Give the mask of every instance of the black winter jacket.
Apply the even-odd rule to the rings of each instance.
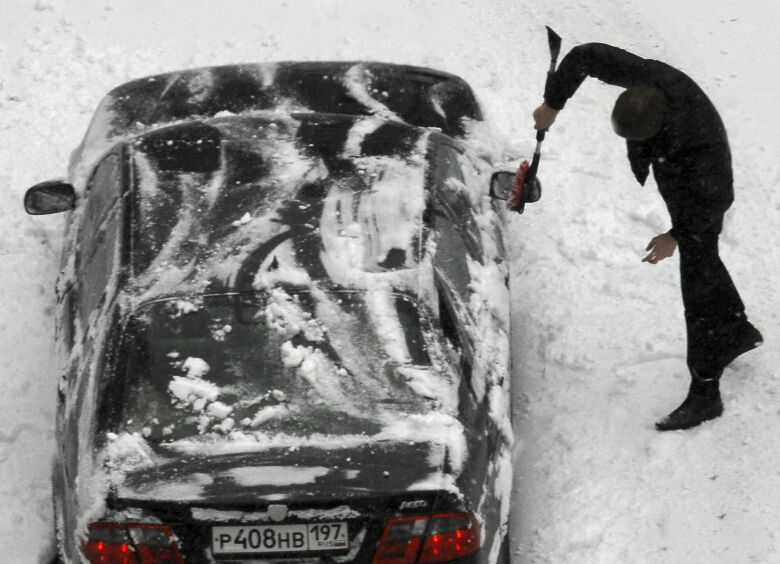
[[[588,75],[610,84],[626,88],[642,85],[650,85],[661,89],[669,99],[670,108],[661,131],[649,141],[627,141],[628,155],[632,170],[640,184],[644,184],[652,162],[653,173],[672,220],[672,235],[676,238],[694,236],[720,223],[723,214],[733,201],[733,180],[729,145],[722,120],[711,102],[697,84],[683,72],[660,61],[642,58],[621,49],[601,43],[589,43],[574,48],[566,56],[548,82],[545,92],[545,104],[560,110]]]

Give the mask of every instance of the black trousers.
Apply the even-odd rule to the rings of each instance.
[[[718,240],[722,227],[722,217],[709,229],[692,237],[682,237],[678,242],[680,264],[682,296],[685,312],[687,335],[687,360],[692,376],[706,379],[719,378],[723,368],[720,358],[723,345],[731,335],[742,329],[746,321],[743,302],[718,252]]]

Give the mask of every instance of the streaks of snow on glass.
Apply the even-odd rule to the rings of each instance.
[[[308,312],[304,310],[298,302],[298,298],[290,295],[279,287],[271,289],[268,298],[268,303],[263,313],[268,326],[276,330],[284,338],[288,339],[300,334],[309,342],[320,342],[324,339],[325,327]]]
[[[405,336],[394,302],[396,298],[390,289],[381,285],[368,288],[369,291],[365,293],[365,299],[367,310],[376,334],[382,343],[385,351],[389,358],[400,364],[408,364],[411,360]]]
[[[336,284],[352,288],[366,288],[369,280],[379,278],[394,278],[391,266],[383,267],[393,249],[399,257],[403,251],[404,260],[393,268],[414,267],[414,243],[421,231],[422,213],[425,207],[422,162],[413,162],[385,157],[361,157],[354,160],[355,165],[370,185],[370,190],[357,192],[347,187],[332,186],[325,200],[320,229],[322,240],[321,260],[331,280]]]
[[[344,82],[350,94],[358,101],[368,108],[374,113],[386,119],[393,119],[397,121],[403,121],[384,104],[374,97],[375,92],[370,92],[368,86],[365,75],[367,71],[364,66],[359,64],[350,68],[344,76]]]
[[[363,142],[366,136],[375,132],[386,120],[383,116],[372,116],[357,120],[350,129],[347,140],[344,145],[343,157],[348,158],[356,157],[361,155]]]
[[[168,387],[169,391],[179,400],[179,405],[184,406],[192,406],[195,410],[200,411],[204,408],[207,402],[216,400],[219,394],[219,387],[211,382],[202,379],[198,377],[188,375],[186,376],[174,376]]]
[[[288,415],[291,409],[286,405],[280,403],[279,405],[267,406],[259,409],[252,419],[248,419],[241,421],[242,425],[250,427],[257,427],[268,421],[275,419],[284,417]]]

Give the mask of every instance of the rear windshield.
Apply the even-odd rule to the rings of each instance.
[[[237,431],[259,431],[274,435],[308,436],[313,435],[376,434],[386,419],[400,414],[425,412],[433,406],[429,400],[413,391],[399,372],[412,367],[419,371],[428,370],[429,360],[416,305],[409,297],[398,293],[322,292],[318,294],[290,292],[277,288],[262,297],[214,296],[193,301],[169,300],[148,305],[130,323],[123,338],[116,375],[120,389],[108,393],[113,430],[142,433],[151,442],[166,442],[209,433],[227,434]]]
[[[420,216],[424,205],[423,179],[424,161],[414,153],[422,133],[399,124],[385,123],[359,137],[353,134],[357,123],[349,118],[303,117],[298,120],[248,118],[238,121],[225,120],[213,126],[196,123],[158,131],[133,144],[133,173],[136,191],[132,253],[133,272],[136,277],[158,268],[181,269],[181,277],[235,279],[235,274],[224,274],[230,267],[241,268],[243,259],[249,260],[292,237],[296,265],[306,268],[311,278],[322,279],[327,277],[318,248],[333,252],[348,244],[361,243],[364,270],[375,271],[414,267],[419,251]],[[344,156],[345,146],[352,144],[360,156]],[[289,230],[289,238],[279,234]]]

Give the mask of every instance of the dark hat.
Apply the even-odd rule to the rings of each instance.
[[[617,99],[611,117],[614,130],[620,136],[633,141],[642,141],[652,138],[661,130],[665,116],[668,110],[669,103],[664,93],[658,88],[651,86],[639,86],[626,89]]]

